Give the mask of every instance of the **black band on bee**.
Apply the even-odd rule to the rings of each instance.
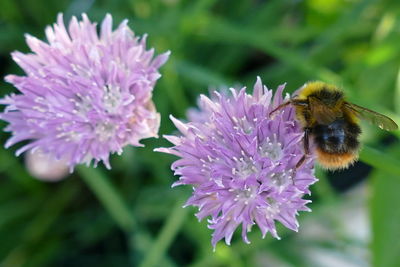
[[[317,124],[313,129],[313,133],[315,141],[318,147],[323,151],[329,153],[344,153],[356,151],[358,150],[359,146],[358,136],[360,135],[361,129],[358,125],[351,122],[343,118],[340,118],[328,125]]]
[[[338,90],[330,90],[327,88],[323,88],[320,90],[315,92],[308,97],[315,97],[320,100],[321,100],[326,104],[335,103],[344,97],[343,92],[342,92]]]

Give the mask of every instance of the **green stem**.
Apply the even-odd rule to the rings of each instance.
[[[159,261],[164,256],[165,252],[171,243],[174,239],[185,219],[187,213],[187,209],[182,208],[182,202],[180,199],[176,204],[171,213],[169,217],[163,226],[157,238],[149,250],[146,254],[144,259],[140,267],[145,267],[158,266]]]
[[[110,182],[107,176],[103,174],[100,170],[93,168],[89,168],[82,166],[78,166],[77,170],[81,177],[96,196],[120,228],[128,234],[130,238],[129,244],[133,254],[138,255],[134,251],[133,247],[136,247],[140,254],[144,254],[147,249],[146,244],[150,244],[153,243],[150,236],[144,231],[139,231],[138,228],[139,227],[133,215],[133,213]],[[171,262],[163,253],[166,248],[162,248],[161,254],[157,255],[157,261],[159,258],[161,262],[165,263],[165,266],[171,266],[171,264],[166,265]],[[133,234],[133,230],[137,230],[137,234]],[[169,242],[165,245],[168,246]]]
[[[399,161],[392,157],[375,149],[371,148],[367,146],[364,146],[360,154],[360,159],[364,162],[369,164],[374,167],[378,169],[381,169],[386,171],[397,176],[400,176],[400,161]]]
[[[82,166],[78,166],[77,170],[82,178],[90,188],[104,206],[110,215],[122,230],[126,232],[131,232],[137,225],[133,213],[110,182],[107,176],[97,169],[93,168],[89,168]]]

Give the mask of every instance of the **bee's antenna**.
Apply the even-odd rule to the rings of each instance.
[[[269,115],[269,117],[271,117],[273,113],[274,113],[283,108],[289,105],[290,104],[292,104],[292,100],[290,100],[286,102],[281,104],[270,112]]]

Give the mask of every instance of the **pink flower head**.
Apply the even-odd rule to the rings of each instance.
[[[215,92],[215,97],[210,99],[203,95],[200,97],[199,113],[191,113],[191,120],[185,123],[170,117],[182,135],[164,137],[175,145],[170,148],[160,148],[156,150],[181,157],[171,167],[180,178],[174,185],[191,185],[194,192],[185,205],[198,206],[199,211],[196,215],[200,220],[209,216],[209,228],[214,230],[211,241],[214,247],[219,240],[224,239],[228,245],[236,228],[241,226],[243,240],[249,244],[247,234],[256,223],[261,230],[264,237],[269,231],[275,238],[279,238],[275,225],[276,220],[291,230],[297,231],[299,226],[296,217],[299,211],[310,211],[305,205],[311,201],[301,198],[306,194],[310,194],[309,186],[316,181],[313,168],[314,160],[310,158],[296,170],[295,166],[304,154],[302,141],[303,130],[295,118],[294,109],[288,106],[270,118],[269,113],[283,102],[282,93],[284,85],[279,86],[272,101],[272,91],[263,86],[260,78],[258,78],[252,94],[247,94],[244,87],[240,90],[232,89],[230,96]]]
[[[22,141],[30,141],[15,152],[19,155],[28,150],[37,149],[58,159],[63,159],[72,169],[77,164],[103,161],[109,169],[109,155],[116,152],[121,153],[124,146],[129,145],[140,146],[140,139],[157,136],[160,119],[152,101],[152,92],[156,82],[161,76],[157,69],[168,60],[169,52],[154,57],[154,49],[146,50],[146,35],[139,39],[129,28],[125,19],[113,32],[111,15],[106,15],[98,33],[96,23],[91,22],[84,13],[81,22],[73,16],[67,28],[64,24],[62,14],[59,14],[56,22],[52,27],[48,26],[45,31],[48,43],[26,34],[26,41],[32,52],[27,54],[12,52],[12,58],[25,72],[25,76],[8,75],[5,79],[19,90],[21,94],[13,94],[0,100],[1,104],[7,105],[0,118],[10,124],[5,129],[13,134],[6,144],[6,148]]]

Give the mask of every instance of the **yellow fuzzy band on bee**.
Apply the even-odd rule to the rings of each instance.
[[[314,82],[309,82],[304,85],[301,89],[298,96],[295,98],[305,100],[309,96],[319,91],[324,88],[324,89],[332,91],[341,91],[336,87],[332,85],[327,84],[323,82],[317,81],[312,81]]]
[[[314,95],[318,95],[319,91],[326,90],[334,92],[338,92],[342,93],[342,90],[335,86],[319,81],[307,82],[300,90],[299,93],[296,97],[296,99],[301,100],[308,100],[309,96]],[[329,108],[335,113],[340,114],[344,113],[343,115],[351,122],[355,124],[359,124],[359,119],[354,111],[344,108],[345,99],[343,98],[338,100],[336,104]],[[304,113],[309,107],[298,106],[300,107],[296,107],[296,111],[297,117],[304,126],[307,122],[304,121]],[[315,122],[311,115],[311,121],[307,123],[312,125]]]
[[[297,106],[295,107],[296,117],[297,119],[303,127],[305,127],[309,124],[313,124],[314,120],[311,120],[310,123],[308,123],[304,116],[304,113],[308,111],[308,108],[306,107],[301,106]]]
[[[354,163],[358,158],[358,153],[354,152],[350,152],[338,154],[329,153],[325,152],[320,149],[316,149],[317,158],[321,166],[329,170],[344,169],[348,167]]]

